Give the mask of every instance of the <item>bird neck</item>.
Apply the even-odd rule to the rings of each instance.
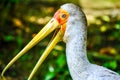
[[[86,26],[81,25],[77,26],[78,25],[74,26],[69,26],[69,28],[72,27],[74,27],[74,30],[70,30],[75,32],[70,32],[69,37],[69,39],[66,43],[66,51],[67,61],[70,73],[73,79],[77,78],[76,76],[78,75],[79,78],[80,75],[79,74],[84,71],[86,70],[89,65],[89,62],[87,58],[86,49],[86,39],[87,41],[86,32],[86,28],[85,28]]]

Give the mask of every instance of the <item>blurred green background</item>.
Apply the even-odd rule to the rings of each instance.
[[[101,65],[117,72],[120,74],[120,21],[120,1],[118,0],[0,0],[0,71],[1,73],[3,69],[12,58],[30,41],[53,16],[55,12],[62,4],[70,2],[80,6],[82,8],[86,15],[88,22],[88,34],[87,47],[88,57],[91,63],[95,63],[96,64]],[[43,63],[35,75],[33,79],[34,80],[72,80],[67,66],[65,52],[65,43],[61,42],[55,46],[55,47],[47,58]],[[51,38],[53,34],[52,32],[50,35],[40,42],[28,52],[17,61],[15,63],[5,74],[7,80],[27,80],[27,79],[29,75],[36,63],[39,58],[44,51]]]

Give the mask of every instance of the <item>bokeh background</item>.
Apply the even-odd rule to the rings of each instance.
[[[84,12],[85,12],[88,22],[88,32],[87,49],[88,57],[91,63],[94,63],[108,68],[120,74],[120,1],[118,0],[0,0],[0,73],[1,73],[3,69],[14,56],[32,39],[41,29],[52,17],[57,9],[59,9],[60,6],[65,3],[73,3],[81,7]],[[72,80],[67,66],[65,52],[65,43],[61,42],[55,46],[55,47],[47,58],[43,63],[35,75],[33,79],[34,80]],[[40,56],[41,56],[52,37],[53,33],[50,34],[50,35],[40,42],[23,56],[17,61],[16,61],[14,65],[10,67],[8,71],[5,74],[7,80],[27,80],[28,77]]]

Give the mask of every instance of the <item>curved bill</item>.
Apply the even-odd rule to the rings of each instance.
[[[54,30],[57,28],[61,27],[60,26],[57,20],[53,18],[52,18],[44,28],[31,40],[19,53],[9,62],[2,72],[1,76],[2,76],[3,78],[4,74],[8,68],[12,65],[13,65],[13,63],[17,60],[30,49],[34,46],[41,40],[44,38]],[[51,49],[46,51],[48,52],[47,53],[51,51]],[[49,45],[51,48],[53,47]],[[52,42],[51,44],[53,44]],[[55,43],[54,44],[55,46]],[[46,52],[45,51],[45,53],[46,53]],[[43,59],[44,59],[44,58],[43,57]]]
[[[43,54],[38,61],[31,73],[28,79],[29,80],[31,80],[34,75],[42,63],[46,58],[50,52],[59,41],[61,41],[62,37],[63,37],[64,33],[62,29],[61,28],[51,43],[50,42]]]

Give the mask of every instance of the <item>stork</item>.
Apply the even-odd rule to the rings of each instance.
[[[17,54],[8,64],[4,69],[1,75],[2,76],[4,76],[4,74],[9,67],[19,58],[35,45],[41,40],[47,36],[49,34],[56,29],[59,29],[58,32],[54,38],[53,41],[51,41],[45,51],[41,57],[38,61],[36,65],[30,75],[28,79],[29,80],[31,80],[35,73],[38,69],[42,63],[48,55],[50,52],[59,41],[63,40],[66,44],[66,52],[67,62],[70,73],[73,80],[120,80],[120,75],[117,73],[101,66],[96,65],[89,62],[86,54],[86,50],[87,30],[87,21],[85,15],[81,9],[77,6],[71,3],[69,3],[61,6],[59,10],[57,11],[53,17],[48,23],[33,39]]]

